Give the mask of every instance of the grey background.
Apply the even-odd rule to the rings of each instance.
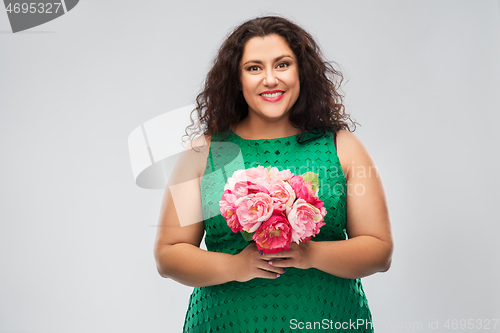
[[[389,204],[395,242],[394,262],[389,272],[362,279],[379,332],[397,331],[396,326],[422,322],[424,332],[429,323],[438,320],[441,330],[446,319],[489,319],[500,318],[498,184],[498,121],[500,81],[500,8],[497,0],[331,1],[244,2],[224,1],[105,1],[85,0],[66,15],[28,31],[12,35],[5,10],[0,10],[0,222],[0,332],[180,332],[191,288],[158,276],[152,254],[162,190],[143,190],[135,185],[128,156],[127,137],[134,128],[154,117],[193,102],[218,46],[232,27],[257,14],[281,14],[300,23],[317,38],[329,59],[339,62],[348,80],[344,88],[347,109],[362,126],[355,131],[370,151],[381,172]]]

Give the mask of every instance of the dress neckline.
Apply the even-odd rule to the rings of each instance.
[[[230,131],[234,137],[235,136],[238,139],[242,141],[253,142],[271,141],[282,140],[288,140],[299,136],[300,134],[301,133],[289,136],[276,138],[266,139],[247,139],[243,138],[237,134],[231,129]]]

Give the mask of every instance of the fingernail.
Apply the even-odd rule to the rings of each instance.
[[[280,274],[277,274],[278,279],[280,276]]]
[[[259,253],[261,256],[264,255],[263,251],[261,251],[263,250],[259,251]]]
[[[286,269],[285,268],[283,274],[286,273]]]
[[[267,262],[271,265],[272,265],[272,261]]]

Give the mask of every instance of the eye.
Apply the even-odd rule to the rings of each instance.
[[[287,62],[282,62],[284,63],[281,63],[276,67],[279,68],[283,69],[289,67],[289,63]]]
[[[257,66],[254,65],[249,67],[248,66],[247,71],[258,71],[260,68]]]

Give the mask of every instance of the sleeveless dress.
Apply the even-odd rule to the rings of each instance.
[[[304,270],[287,266],[286,272],[275,280],[258,278],[242,283],[234,281],[218,285],[194,288],[190,298],[184,324],[184,332],[297,332],[322,332],[326,329],[341,332],[373,332],[371,312],[360,279],[347,279],[338,277],[313,268]],[[205,243],[208,251],[237,254],[249,244],[240,233],[233,233],[220,213],[219,204],[227,180],[236,170],[252,168],[261,165],[265,167],[274,166],[281,170],[288,169],[296,175],[311,171],[319,174],[319,198],[323,200],[327,213],[324,220],[325,224],[311,241],[330,241],[347,239],[346,228],[346,180],[335,149],[333,133],[301,145],[297,141],[298,135],[275,139],[246,140],[231,132],[223,140],[217,134],[212,137],[206,169],[201,184],[201,192],[205,231]]]

